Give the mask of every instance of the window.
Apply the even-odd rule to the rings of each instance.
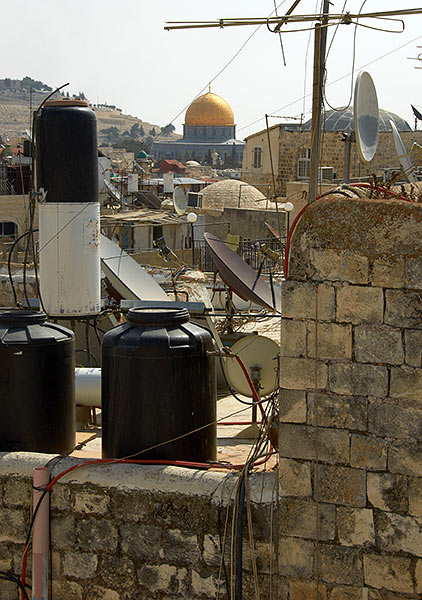
[[[6,237],[15,238],[18,232],[18,228],[17,225],[13,222],[0,222],[0,237]]]
[[[253,152],[253,167],[256,168],[262,168],[262,147],[254,147]]]
[[[299,155],[297,169],[297,179],[308,179],[310,170],[310,162],[311,150],[308,148],[304,148],[300,150]]]

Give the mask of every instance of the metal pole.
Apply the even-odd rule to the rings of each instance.
[[[315,202],[317,194],[318,173],[319,159],[321,122],[322,96],[325,62],[327,31],[326,25],[328,21],[329,5],[329,0],[324,0],[322,16],[322,24],[316,23],[315,28],[314,59],[313,84],[312,126],[311,160],[310,165],[309,203]]]
[[[34,469],[33,480],[34,489],[33,494],[33,511],[37,510],[33,527],[33,535],[32,552],[33,556],[32,579],[32,596],[33,600],[48,600],[48,565],[49,543],[49,495],[43,491],[49,482],[50,472],[48,468],[42,467]]]

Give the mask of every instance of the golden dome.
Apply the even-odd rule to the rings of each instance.
[[[224,99],[214,93],[208,92],[198,98],[191,104],[186,112],[185,121],[185,125],[206,125],[229,126],[234,126],[234,117],[232,109]]]

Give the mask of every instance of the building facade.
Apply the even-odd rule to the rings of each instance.
[[[183,138],[176,141],[170,141],[158,140],[152,144],[152,153],[155,161],[159,161],[163,159],[175,159],[185,163],[189,160],[194,160],[201,164],[207,164],[216,167],[240,167],[242,162],[244,142],[236,139],[236,129],[233,112],[229,104],[222,98],[210,91],[195,100],[189,107],[186,113],[183,128]]]
[[[287,183],[292,181],[307,182],[309,178],[311,143],[311,122],[309,121],[302,126],[283,124],[279,124],[246,137],[242,168],[242,179],[253,185],[270,183],[273,195],[286,196]],[[398,116],[380,109],[378,147],[374,159],[368,164],[361,162],[355,142],[351,144],[350,179],[369,177],[375,174],[379,177],[388,169],[400,169],[399,159],[396,152],[393,135],[388,121],[393,120],[408,151],[410,150],[414,142],[422,143],[422,131],[413,131],[405,121]],[[344,178],[345,136],[353,132],[353,116],[350,110],[327,111],[321,143],[320,177],[321,181],[331,181]]]

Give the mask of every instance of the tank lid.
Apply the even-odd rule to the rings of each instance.
[[[0,308],[0,323],[7,324],[15,324],[21,326],[43,323],[46,321],[47,317],[45,313],[41,311],[26,310],[22,309],[4,308]]]
[[[131,308],[127,315],[127,320],[131,323],[144,326],[155,325],[174,325],[184,323],[189,321],[189,311],[185,308],[176,308],[160,306],[161,307],[143,307]]]
[[[79,107],[77,106],[87,107],[89,106],[89,102],[85,100],[79,99],[58,99],[54,100],[50,100],[46,102],[45,101],[44,107],[54,106],[55,107],[65,107],[63,106],[72,107],[72,106]]]

